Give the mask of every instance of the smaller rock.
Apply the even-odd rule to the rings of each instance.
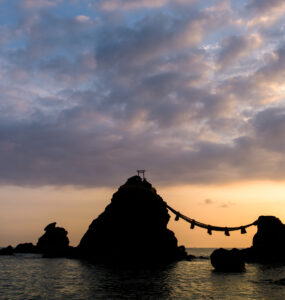
[[[0,249],[0,255],[12,255],[14,254],[14,250],[12,246],[10,244],[9,246],[4,248]]]
[[[211,262],[216,271],[227,272],[241,272],[245,271],[245,263],[240,251],[240,250],[236,249],[228,250],[221,248],[214,251],[210,256]]]
[[[275,284],[284,286],[285,284],[285,278],[282,278],[280,279],[272,282]]]
[[[260,216],[257,221],[257,225],[258,229],[256,234],[254,235],[252,247],[242,250],[243,256],[246,262],[271,263],[285,263],[285,225],[277,218],[273,216]]]
[[[34,245],[31,243],[21,243],[23,244],[18,244],[15,249],[15,253],[38,253],[38,248]]]
[[[63,257],[68,256],[70,251],[69,246],[69,240],[67,236],[67,232],[68,233],[65,229],[60,227],[56,227],[56,222],[53,222],[45,227],[45,231],[44,235],[39,238],[37,245],[38,251],[43,254],[43,257]]]
[[[178,246],[177,256],[178,260],[182,260],[187,259],[187,255],[188,257],[185,246]]]

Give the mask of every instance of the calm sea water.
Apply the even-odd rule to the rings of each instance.
[[[272,299],[285,299],[285,286],[274,283],[277,279],[285,278],[285,265],[275,265],[265,266],[254,264],[247,265],[247,271],[243,273],[218,273],[214,272],[209,260],[182,261],[162,268],[142,270],[138,271],[127,269],[122,270],[90,264],[79,260],[63,259],[43,259],[38,255],[0,256],[0,299],[83,299]],[[213,249],[197,249],[187,249],[192,254],[209,256]]]

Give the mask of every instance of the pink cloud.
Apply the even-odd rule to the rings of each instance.
[[[22,4],[24,8],[29,9],[38,9],[46,7],[55,6],[63,0],[24,0],[20,2]]]

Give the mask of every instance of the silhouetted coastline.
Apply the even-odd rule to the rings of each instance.
[[[133,176],[114,193],[110,203],[98,217],[93,220],[77,247],[73,247],[69,245],[68,233],[64,228],[56,227],[56,221],[44,227],[44,233],[38,240],[37,244],[27,243],[19,244],[14,248],[10,246],[0,249],[0,255],[12,255],[16,253],[39,253],[46,258],[63,257],[83,259],[93,262],[115,265],[149,265],[164,264],[181,260],[194,260],[195,256],[187,254],[184,246],[178,246],[177,240],[173,232],[166,227],[170,218],[166,204],[147,180],[138,176]],[[220,249],[214,251],[211,256],[211,262],[216,271],[245,271],[245,262],[249,263],[253,262],[262,263],[285,262],[285,225],[277,218],[273,216],[259,216],[257,223],[258,230],[253,239],[253,246],[242,250],[234,249],[230,250]]]

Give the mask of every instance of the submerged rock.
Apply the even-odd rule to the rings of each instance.
[[[252,247],[242,250],[243,258],[248,262],[260,262],[264,263],[277,262],[285,262],[285,225],[277,218],[273,216],[260,216],[257,221],[258,230],[253,239],[253,243]]]
[[[245,271],[245,263],[242,255],[240,250],[236,249],[228,250],[221,248],[214,251],[210,256],[211,262],[216,271],[227,272],[241,272]]]
[[[135,176],[128,179],[126,183],[113,195],[111,202],[100,216],[92,222],[77,248],[80,257],[95,261],[115,263],[132,263],[136,264],[155,263],[164,263],[178,260],[186,257],[185,247],[177,247],[177,240],[173,232],[166,228],[170,217],[164,201],[157,193],[150,183],[138,176]]]
[[[46,226],[44,235],[42,236],[38,239],[37,248],[40,254],[41,253],[42,253],[44,257],[61,257],[68,256],[69,254],[69,240],[67,236],[67,232],[68,233],[65,229],[60,227],[56,227],[56,222],[55,222]]]
[[[185,260],[190,261],[195,260],[193,259],[197,259],[197,256],[189,254],[189,255],[186,256]]]

